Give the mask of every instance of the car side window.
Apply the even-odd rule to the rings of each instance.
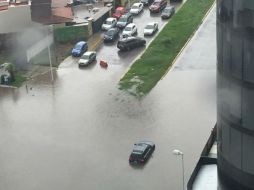
[[[143,156],[146,156],[149,150],[149,148],[146,148],[146,149],[143,154]]]

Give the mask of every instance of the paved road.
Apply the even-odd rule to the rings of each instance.
[[[181,149],[185,154],[186,178],[187,179],[195,165],[212,127],[215,123],[216,118],[215,99],[215,65],[216,61],[215,40],[215,8],[177,62],[175,66],[144,100],[138,100],[120,91],[116,87],[120,72],[114,72],[119,68],[113,65],[107,70],[101,69],[95,65],[87,69],[81,70],[75,67],[71,68],[63,68],[57,71],[57,77],[53,86],[45,80],[40,79],[41,83],[30,81],[27,89],[23,87],[19,89],[0,89],[0,189],[7,190],[85,190],[101,190],[138,189],[155,190],[181,189],[181,159],[172,155],[171,151],[175,148]],[[129,166],[128,161],[129,154],[135,141],[144,139],[153,140],[156,144],[156,150],[153,156],[144,167],[136,168]],[[92,72],[94,80],[90,80],[91,69],[99,72]]]

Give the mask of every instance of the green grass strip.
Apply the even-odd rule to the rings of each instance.
[[[137,60],[135,62],[119,83],[119,88],[126,91],[135,96],[140,97],[144,96],[151,91],[151,90],[157,83],[166,72],[171,65],[173,61],[184,45],[187,41],[194,33],[201,23],[205,15],[214,2],[214,0],[188,0],[177,13],[170,20],[159,34],[145,51],[143,55]]]
[[[15,76],[15,81],[11,83],[11,86],[20,87],[22,86],[23,82],[24,82],[26,81],[26,77],[23,76],[19,74],[18,74],[16,75]]]

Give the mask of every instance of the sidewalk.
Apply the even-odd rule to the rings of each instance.
[[[98,32],[94,34],[88,39],[88,42],[87,40],[89,50],[94,51],[102,44],[103,40],[102,36],[103,32]]]
[[[96,51],[97,48],[102,44],[103,40],[102,36],[102,32],[99,32],[94,34],[88,39],[87,44],[88,42],[88,50],[91,51]],[[58,68],[65,68],[69,67],[77,62],[77,58],[73,58],[72,56],[68,56],[68,57],[63,60],[65,61],[63,61],[59,64]]]

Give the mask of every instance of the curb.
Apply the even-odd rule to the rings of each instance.
[[[163,80],[164,78],[173,67],[175,63],[182,53],[183,51],[189,43],[191,40],[195,35],[198,30],[204,21],[207,17],[208,15],[214,7],[216,3],[216,1],[214,1],[214,2],[211,7],[210,7],[201,21],[200,25],[197,28],[193,33],[188,39],[184,45],[176,56],[172,62],[171,66],[170,66],[161,78],[160,80]]]
[[[159,32],[157,32],[153,39],[147,44],[146,48],[142,51],[140,55],[134,59],[130,65],[122,75],[119,80],[119,82],[121,81],[123,77],[127,74],[131,67],[144,53],[149,46],[156,38],[159,34],[164,28],[171,20],[169,18],[169,21],[164,24],[161,28]],[[186,1],[180,5],[178,9],[178,12],[186,2]]]
[[[97,42],[94,42],[90,49],[90,50],[94,51],[101,45],[103,41],[101,37],[99,36],[98,40],[95,41]]]
[[[18,87],[6,85],[0,85],[1,88],[6,88],[17,89]]]

